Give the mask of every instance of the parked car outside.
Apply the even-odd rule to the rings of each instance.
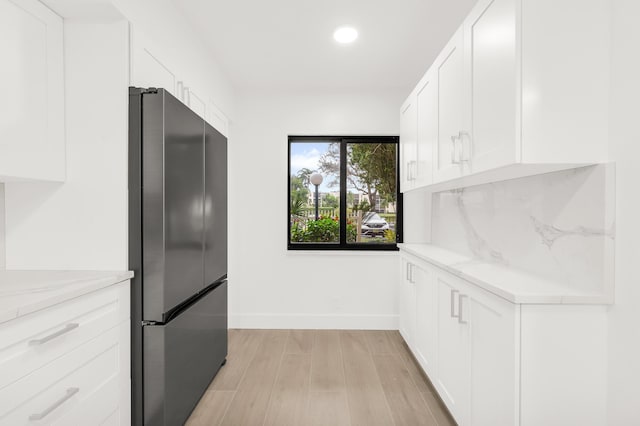
[[[362,236],[384,236],[385,232],[391,228],[385,219],[384,219],[378,214],[374,212],[368,212],[363,216],[362,223]]]

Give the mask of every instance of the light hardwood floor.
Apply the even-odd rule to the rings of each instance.
[[[233,330],[229,331],[229,352],[226,365],[221,369],[187,422],[188,426],[212,426],[216,425],[245,426],[322,426],[424,425],[446,426],[455,424],[437,396],[431,384],[422,373],[397,331],[307,330]]]

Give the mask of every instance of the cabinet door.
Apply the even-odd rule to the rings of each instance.
[[[205,120],[213,126],[219,132],[226,137],[228,137],[228,127],[229,121],[225,114],[217,107],[213,101],[209,100],[206,106],[206,115]]]
[[[403,105],[401,109],[400,147],[401,151],[401,191],[404,192],[413,188],[413,182],[415,174],[415,168],[417,129],[417,115],[416,100],[413,93]]]
[[[412,281],[412,272],[413,264],[403,257],[402,262],[402,280],[400,281],[399,322],[399,330],[409,347],[413,348],[414,344],[413,341],[415,325],[416,306],[415,299],[415,287]]]
[[[438,85],[438,121],[437,152],[434,168],[434,178],[436,182],[443,181],[461,176],[461,157],[462,153],[459,138],[460,133],[463,129],[464,83],[463,32],[461,28],[448,43],[434,64]]]
[[[187,88],[187,98],[186,102],[189,107],[197,114],[204,119],[206,119],[206,105],[204,100],[190,88]]]
[[[63,54],[63,20],[40,2],[33,0],[10,1],[0,0],[0,54],[3,59],[0,72],[0,181],[31,179],[61,181],[65,180],[64,97]]]
[[[438,312],[437,317],[437,346],[438,371],[435,385],[440,395],[459,425],[465,425],[468,411],[469,397],[470,366],[468,351],[468,328],[459,318],[460,308],[459,304],[460,296],[463,291],[458,279],[445,273],[438,272],[436,279]]]
[[[519,423],[518,396],[518,380],[519,338],[518,307],[500,298],[478,290],[461,298],[460,314],[469,327],[469,354],[471,363],[470,400],[470,419],[472,425],[511,425]]]
[[[415,345],[415,353],[418,360],[425,372],[432,377],[435,377],[437,371],[436,366],[436,353],[437,295],[433,271],[429,268],[423,265],[417,265],[414,269],[415,280],[416,302],[416,327],[414,339]]]
[[[467,86],[469,111],[461,141],[463,145],[463,156],[465,160],[470,159],[468,166],[472,172],[476,172],[495,168],[516,162],[520,139],[517,133],[517,102],[516,87],[518,83],[516,65],[516,2],[512,0],[481,0],[464,22],[465,56],[466,61],[465,72]]]
[[[436,73],[430,70],[422,81],[416,95],[417,121],[416,172],[414,186],[419,187],[430,185],[433,181],[433,158],[434,148],[438,139],[438,93]]]
[[[182,100],[183,98],[182,88],[177,88],[177,79],[175,73],[166,62],[161,59],[157,50],[144,34],[137,30],[132,32],[131,43],[132,41],[131,52],[132,57],[131,64],[131,85],[141,87],[150,87],[163,88],[173,95]]]

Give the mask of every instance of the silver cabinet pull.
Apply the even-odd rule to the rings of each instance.
[[[410,281],[411,283],[415,283],[414,278],[414,269],[415,265],[414,264],[410,264]]]
[[[44,418],[68,400],[74,395],[79,392],[80,389],[77,387],[67,388],[65,395],[56,401],[50,406],[46,409],[39,413],[36,413],[29,416],[29,421],[35,421],[40,420]]]
[[[469,133],[465,131],[460,131],[458,137],[459,142],[460,140],[460,153],[459,162],[469,162],[471,159],[471,138]],[[465,141],[466,139],[468,148],[465,155]]]
[[[451,164],[458,164],[458,162],[456,160],[456,142],[457,136],[451,136],[452,147],[451,152]]]
[[[179,81],[177,82],[176,97],[182,101],[184,98],[184,85],[183,81]]]
[[[406,281],[409,281],[410,283],[410,268],[411,264],[408,262],[406,262]]]
[[[186,86],[184,86],[184,97],[183,101],[186,105],[191,106],[190,88]]]
[[[459,318],[459,312],[457,315],[455,312],[455,303],[456,295],[460,293],[459,292],[458,290],[453,289],[451,290],[450,299],[450,304],[451,302],[450,311],[450,316],[453,318]]]
[[[79,327],[79,323],[68,323],[64,328],[45,337],[38,339],[30,340],[29,343],[30,346],[34,346],[41,345],[45,343],[69,332]]]
[[[459,294],[458,299],[458,305],[459,309],[458,318],[458,322],[461,324],[468,324],[468,321],[463,319],[463,311],[464,313],[463,306],[463,300],[468,298],[468,296],[463,294]]]

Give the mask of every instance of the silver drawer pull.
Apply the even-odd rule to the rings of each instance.
[[[32,421],[40,420],[44,418],[49,414],[60,406],[74,395],[79,392],[80,389],[77,387],[67,388],[65,395],[55,402],[49,407],[43,411],[39,413],[33,414],[29,416],[29,420]]]
[[[29,343],[30,346],[35,346],[43,344],[49,341],[67,333],[80,326],[78,323],[68,323],[64,328],[45,337],[38,339],[30,340]]]
[[[450,292],[450,316],[453,318],[459,318],[459,312],[457,315],[455,312],[455,299],[459,292],[458,290],[452,289]]]
[[[458,303],[459,309],[458,322],[461,324],[468,324],[468,320],[463,319],[463,311],[464,313],[463,306],[463,300],[467,299],[468,297],[467,295],[461,294],[458,297]]]

